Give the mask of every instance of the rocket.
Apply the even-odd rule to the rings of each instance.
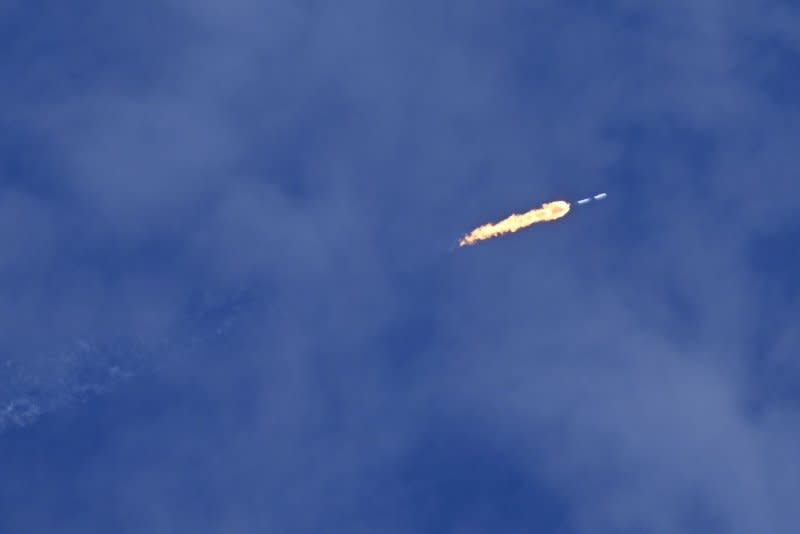
[[[595,195],[591,197],[587,197],[579,200],[578,199],[577,204],[581,205],[586,204],[590,202],[594,199],[595,200],[601,200],[606,198],[607,197],[607,193],[603,192]]]

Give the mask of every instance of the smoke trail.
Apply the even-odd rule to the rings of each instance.
[[[564,217],[570,210],[570,204],[565,201],[556,201],[543,204],[541,208],[536,208],[521,214],[513,214],[505,219],[496,223],[489,223],[476,228],[459,241],[459,246],[471,245],[477,242],[508,233],[512,233],[532,225],[539,222],[550,221]]]

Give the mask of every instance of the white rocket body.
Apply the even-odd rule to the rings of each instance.
[[[603,192],[595,195],[591,197],[587,197],[579,200],[577,202],[578,205],[582,205],[586,204],[590,202],[594,199],[595,200],[601,200],[606,198],[608,194]]]

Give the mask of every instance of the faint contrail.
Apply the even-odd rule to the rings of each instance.
[[[477,242],[505,234],[512,233],[540,222],[551,221],[564,217],[571,209],[570,202],[560,200],[543,204],[541,208],[536,208],[521,214],[513,214],[499,222],[487,224],[477,227],[459,241],[459,246],[471,245]],[[606,197],[606,193],[600,193],[592,197],[579,200],[578,204],[586,204],[593,199],[600,200]]]

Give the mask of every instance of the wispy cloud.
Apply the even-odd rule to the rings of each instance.
[[[27,378],[4,373],[0,390],[0,418],[22,423],[83,387],[115,383],[91,374],[142,369],[178,397],[135,425],[119,427],[71,483],[104,504],[92,525],[111,524],[123,508],[145,510],[137,525],[156,531],[317,530],[335,523],[345,529],[413,530],[415,507],[374,484],[400,469],[439,420],[470,428],[477,443],[517,466],[528,482],[567,502],[570,530],[596,532],[620,530],[782,532],[798,523],[791,497],[797,494],[795,329],[787,318],[797,310],[785,245],[794,233],[797,115],[786,65],[797,54],[796,11],[784,4],[754,1],[734,7],[709,1],[650,6],[621,1],[601,10],[582,3],[545,3],[535,8],[514,5],[348,2],[333,6],[291,2],[181,2],[174,0],[115,12],[90,10],[83,23],[63,13],[35,18],[22,4],[11,12],[23,28],[6,76],[3,147],[17,134],[31,140],[30,154],[5,167],[0,209],[0,313],[6,334],[0,342],[6,368],[24,370]],[[463,228],[550,198],[574,198],[599,190],[612,192],[607,202],[576,211],[562,226],[447,255]],[[197,497],[215,503],[216,520],[207,521],[182,504]],[[5,521],[16,526],[53,525],[20,507]],[[486,527],[447,508],[446,489],[441,510],[457,527]],[[80,339],[95,347],[120,347],[111,362],[98,350],[66,350]],[[364,499],[393,512],[379,519],[364,509]],[[174,447],[147,455],[153,435]],[[235,311],[230,296],[247,295],[248,307]],[[228,336],[216,336],[234,316],[239,327]],[[78,40],[63,20],[81,27]],[[758,262],[764,252],[784,261]]]

